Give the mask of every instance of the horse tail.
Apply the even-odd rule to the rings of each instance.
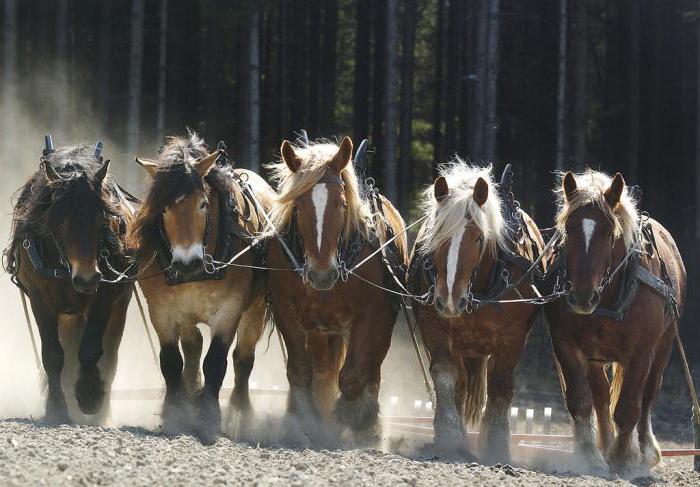
[[[617,405],[622,388],[623,384],[624,376],[624,369],[622,365],[618,363],[612,363],[612,379],[610,387],[610,413],[614,418],[614,413]]]
[[[467,372],[466,389],[465,414],[465,419],[468,425],[475,426],[479,424],[486,401],[487,397],[487,371],[488,357],[474,358],[466,359],[465,362]]]

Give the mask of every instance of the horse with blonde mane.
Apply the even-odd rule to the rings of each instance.
[[[413,251],[409,273],[409,287],[415,295],[433,294],[435,304],[415,303],[414,310],[430,359],[430,370],[436,393],[434,425],[436,446],[439,450],[471,457],[466,444],[466,424],[480,424],[481,458],[490,461],[508,461],[510,432],[508,414],[513,394],[513,373],[539,309],[530,303],[478,304],[478,300],[535,297],[528,274],[533,271],[533,263],[543,246],[542,237],[530,217],[513,203],[511,194],[502,195],[493,180],[491,168],[472,167],[457,157],[452,163],[441,166],[435,184],[424,191],[421,205],[428,218],[420,230]],[[507,211],[504,200],[507,196],[511,205]]]
[[[329,421],[333,412],[339,424],[357,433],[356,438],[373,438],[377,431],[378,399],[381,366],[390,345],[392,330],[399,308],[398,299],[376,286],[393,288],[393,284],[379,252],[371,256],[388,234],[398,235],[393,248],[397,264],[406,264],[407,252],[403,220],[387,199],[380,197],[384,215],[372,214],[369,203],[362,197],[352,161],[353,143],[346,136],[341,143],[317,142],[295,146],[285,140],[281,147],[281,161],[271,167],[273,178],[278,182],[279,192],[271,213],[275,233],[281,234],[283,243],[272,238],[268,251],[268,261],[271,268],[286,268],[298,272],[271,272],[267,280],[276,324],[281,332],[288,351],[287,374],[290,386],[288,410],[299,417],[316,421],[319,415]],[[371,257],[351,273],[346,272],[366,257]]]
[[[549,274],[567,282],[568,296],[546,306],[552,340],[568,408],[574,422],[575,448],[591,469],[611,469],[620,474],[646,473],[660,461],[660,451],[652,430],[651,414],[671,351],[678,318],[684,303],[686,288],[686,273],[682,259],[671,235],[660,223],[639,213],[635,199],[619,172],[613,178],[601,172],[588,170],[579,174],[565,173],[557,190],[559,209],[556,218],[556,227],[562,238]],[[591,420],[594,408],[596,413],[598,447],[596,447],[596,431]],[[607,374],[607,364],[613,364],[612,385]]]
[[[160,342],[160,366],[167,387],[163,410],[164,430],[177,432],[193,430],[204,443],[213,443],[220,432],[221,424],[219,393],[226,372],[228,351],[236,334],[238,339],[233,355],[235,385],[231,404],[244,412],[250,409],[248,380],[254,361],[254,350],[262,332],[265,312],[265,288],[263,275],[246,266],[260,264],[254,247],[235,261],[236,267],[216,266],[222,262],[228,262],[251,244],[262,226],[255,204],[243,191],[242,184],[247,184],[266,210],[273,193],[265,181],[253,172],[217,164],[221,151],[209,153],[203,140],[191,131],[187,137],[170,137],[156,160],[136,159],[151,176],[152,184],[130,230],[130,240],[139,257],[139,283],[148,303],[150,317]],[[202,351],[202,337],[197,327],[198,323],[208,324],[213,337],[203,364],[205,385],[200,388],[200,359]],[[195,398],[196,418],[190,418],[189,399]],[[179,347],[181,343],[184,354],[184,365]]]

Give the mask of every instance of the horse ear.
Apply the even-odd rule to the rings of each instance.
[[[292,172],[297,172],[301,165],[303,161],[296,154],[294,149],[292,145],[288,140],[284,140],[281,146],[280,151],[282,155],[282,158],[285,163]]]
[[[346,167],[351,160],[353,151],[353,145],[352,141],[349,137],[345,136],[342,141],[337,152],[329,164],[333,168],[340,172]]]
[[[105,160],[102,164],[100,168],[95,174],[95,187],[100,188],[108,172],[110,160]]]
[[[565,175],[563,179],[563,188],[565,199],[568,201],[574,197],[577,190],[577,185],[574,177],[571,171],[568,171]]]
[[[475,201],[480,207],[484,205],[488,198],[489,192],[489,187],[487,182],[480,176],[476,181],[473,192],[473,197]]]
[[[46,160],[42,160],[46,177],[49,182],[51,182],[62,179],[60,175],[56,170],[50,161]]]
[[[618,171],[613,178],[612,182],[610,186],[605,192],[604,196],[605,196],[606,201],[611,208],[614,208],[620,201],[625,184],[623,177]]]
[[[193,165],[200,177],[205,177],[214,165],[217,160],[221,154],[222,150],[218,149],[210,154],[202,157],[195,161]]]
[[[137,163],[148,172],[150,176],[154,176],[156,172],[158,167],[158,163],[152,160],[148,159],[143,159],[135,156],[134,161]]]
[[[445,177],[439,176],[434,183],[434,194],[435,198],[439,203],[443,199],[449,195],[449,189],[447,181]]]

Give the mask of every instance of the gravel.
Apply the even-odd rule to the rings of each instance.
[[[347,485],[499,485],[630,485],[629,481],[612,477],[604,478],[562,473],[545,473],[510,465],[483,466],[473,463],[449,462],[416,454],[399,455],[374,449],[333,450],[290,448],[286,446],[261,447],[255,444],[234,442],[224,437],[212,446],[204,446],[189,436],[168,437],[145,429],[132,427],[112,428],[76,425],[55,427],[24,420],[0,420],[0,485],[169,485],[300,485],[309,486],[334,484]],[[634,485],[700,485],[700,474],[693,472],[690,457],[668,460],[654,471],[654,476],[632,480]]]

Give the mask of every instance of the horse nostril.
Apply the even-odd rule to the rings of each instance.
[[[591,307],[597,307],[597,306],[600,302],[601,298],[600,294],[597,290],[592,293],[589,303],[590,302]]]
[[[434,304],[435,308],[439,311],[443,311],[445,310],[445,306],[442,297],[438,296],[435,298],[435,302]]]
[[[467,307],[468,303],[468,299],[466,297],[462,297],[459,302],[458,305],[459,310],[460,312],[464,311]]]

